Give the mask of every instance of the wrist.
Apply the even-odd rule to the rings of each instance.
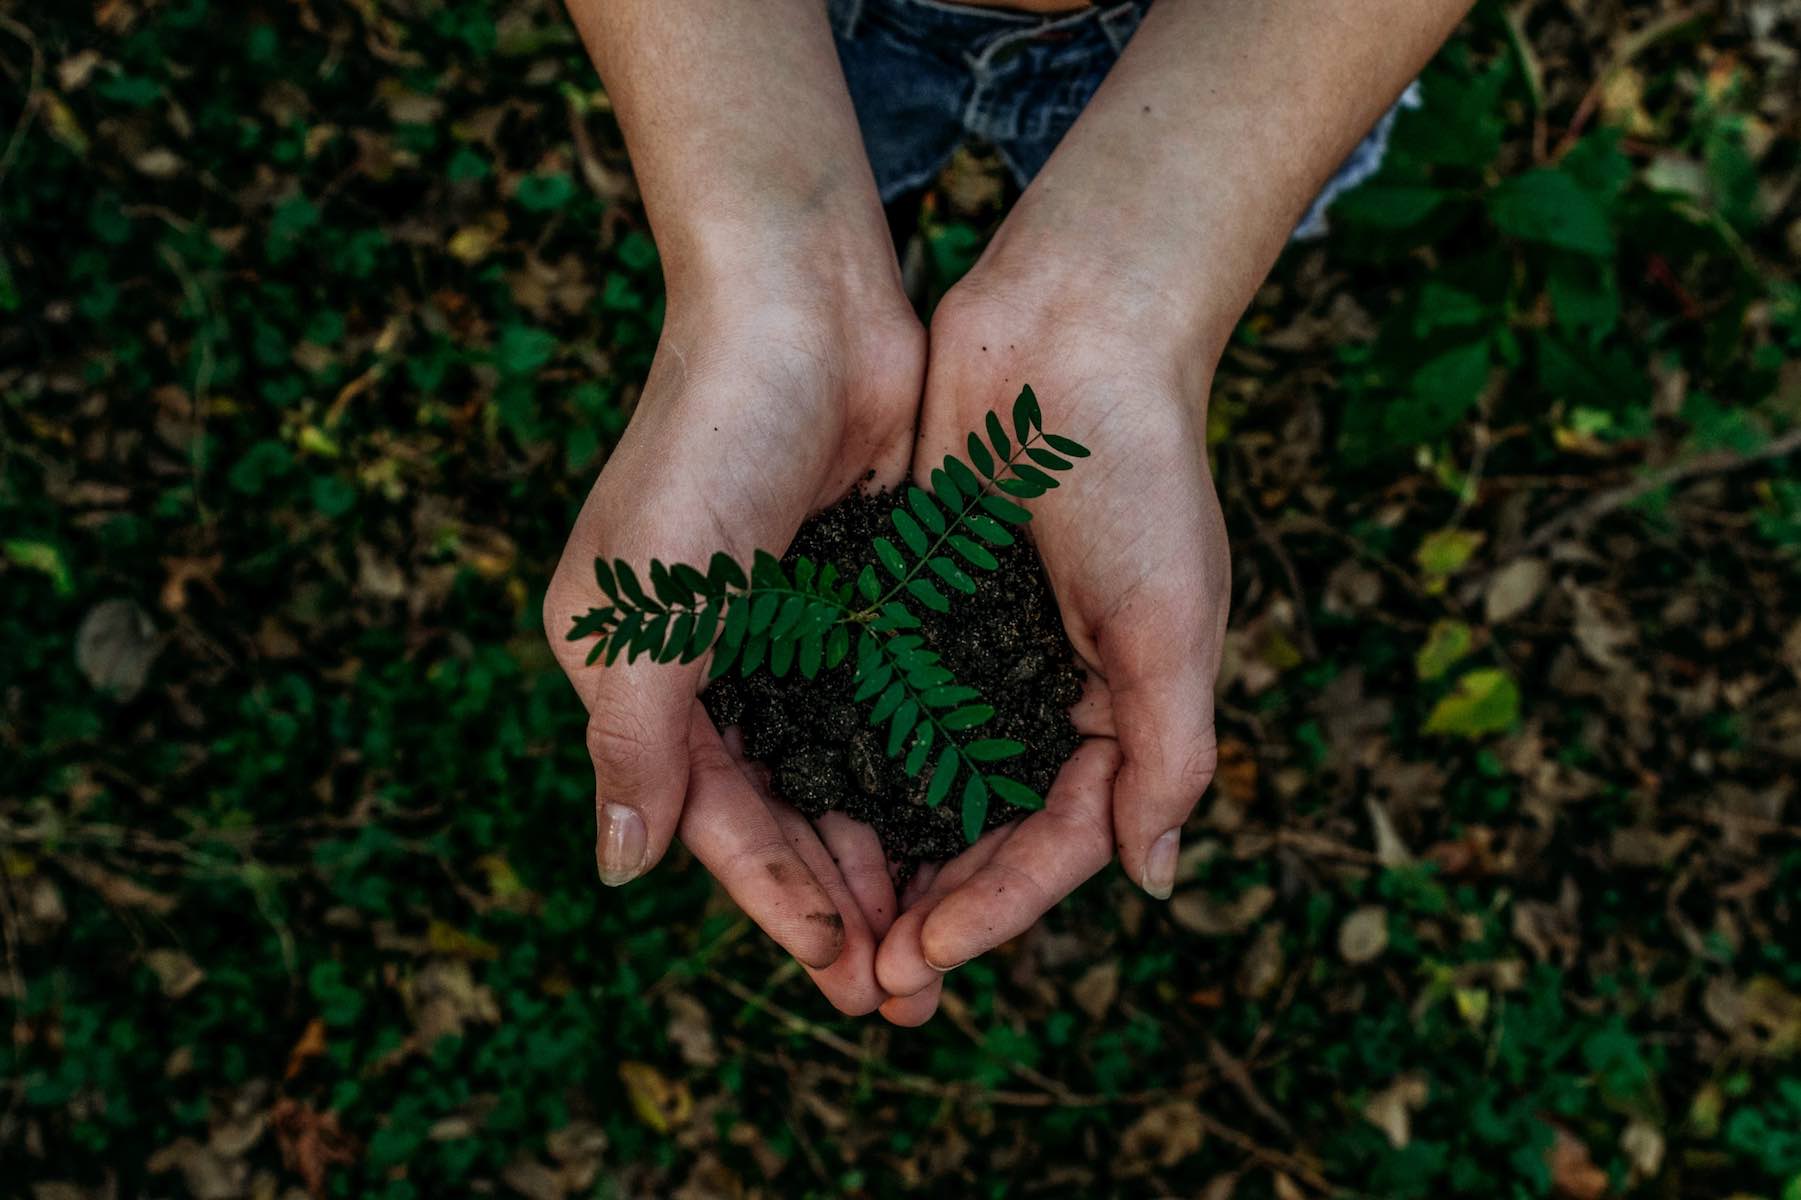
[[[970,276],[971,290],[1006,295],[1013,304],[1041,313],[1068,328],[1090,330],[1099,335],[1210,373],[1223,351],[1242,312],[1242,303],[1162,221],[1099,205],[1085,205],[1064,213],[1055,199],[1035,201],[1028,192],[1002,226]]]

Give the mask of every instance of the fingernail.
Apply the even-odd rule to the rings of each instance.
[[[601,809],[597,845],[597,861],[600,878],[606,886],[619,886],[637,877],[641,872],[646,846],[646,829],[642,818],[633,808],[609,802]]]
[[[1172,894],[1178,862],[1180,831],[1173,828],[1159,836],[1151,846],[1147,854],[1141,882],[1145,891],[1155,899],[1168,899]]]
[[[964,965],[970,960],[967,958],[946,966],[941,966],[932,962],[929,958],[925,960],[930,967],[935,971],[941,974],[947,973]]]

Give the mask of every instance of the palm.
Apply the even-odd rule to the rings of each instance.
[[[883,1012],[904,1024],[926,1019],[936,1002],[941,971],[1020,933],[1119,850],[1127,871],[1142,882],[1152,843],[1184,817],[1213,771],[1212,690],[1225,624],[1230,575],[1223,522],[1206,463],[1203,404],[1181,380],[1133,363],[1113,344],[1085,353],[1084,337],[1100,341],[1095,330],[1056,330],[1038,338],[1000,335],[1010,312],[989,323],[962,316],[936,322],[916,473],[950,453],[990,408],[1003,410],[1023,381],[1033,384],[1054,423],[1094,451],[1064,486],[1034,502],[1031,530],[1090,686],[1073,715],[1086,740],[1052,787],[1045,810],[989,834],[966,852],[915,883],[878,957],[878,979],[894,996]]]
[[[828,353],[795,343],[792,325],[775,322],[755,330],[709,327],[704,342],[667,332],[632,424],[584,504],[546,598],[546,625],[561,662],[590,712],[588,741],[596,767],[603,879],[616,884],[648,867],[676,833],[754,920],[812,971],[833,1002],[850,1011],[869,1011],[879,1000],[873,977],[874,946],[896,911],[888,869],[873,831],[848,820],[826,820],[817,829],[770,793],[757,770],[743,759],[734,734],[717,732],[697,701],[705,661],[682,667],[652,663],[587,665],[587,646],[563,638],[572,616],[601,601],[591,564],[595,557],[702,562],[719,549],[746,560],[755,548],[783,548],[808,514],[836,500],[869,475],[891,485],[904,472],[922,365],[917,340],[898,336],[887,370],[850,372]],[[608,874],[607,851],[644,863],[628,875]],[[621,804],[643,828],[609,840]]]

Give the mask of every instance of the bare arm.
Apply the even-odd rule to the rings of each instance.
[[[1230,594],[1230,553],[1207,458],[1205,412],[1213,370],[1232,328],[1321,184],[1420,69],[1467,8],[1466,0],[1158,0],[1103,85],[968,276],[945,298],[933,319],[920,462],[957,448],[960,432],[1030,382],[1055,420],[1095,451],[1087,476],[1035,502],[1034,532],[1070,636],[1089,673],[1089,693],[1073,714],[1087,742],[1036,812],[1005,837],[988,834],[911,904],[885,940],[877,964],[889,1019],[914,1024],[932,1012],[940,972],[1015,936],[1117,853],[1128,875],[1154,897],[1168,898],[1175,883],[1181,828],[1214,773],[1213,701]]]
[[[884,219],[822,3],[810,0],[568,0],[569,11],[599,69],[627,141],[635,173],[665,265],[672,307],[681,303],[697,272],[771,272],[783,278],[803,266],[817,277],[859,287],[899,286]]]
[[[1054,237],[1068,258],[1099,265],[1110,275],[1160,294],[1170,319],[1210,335],[1216,353],[1321,185],[1436,51],[1470,6],[1467,0],[1159,0],[1092,101],[995,239],[990,257],[1043,256]]]
[[[560,662],[588,711],[587,744],[595,768],[596,866],[604,884],[624,886],[655,866],[677,834],[749,915],[808,968],[827,996],[846,1012],[868,1012],[883,999],[872,974],[875,945],[894,916],[894,893],[873,830],[842,818],[812,826],[759,784],[696,701],[704,664],[589,663],[589,644],[566,638],[573,617],[602,602],[593,565],[595,557],[702,562],[719,549],[747,559],[753,549],[782,550],[806,516],[840,497],[867,476],[888,487],[904,475],[924,368],[923,332],[909,307],[826,18],[818,0],[570,0],[570,10],[597,63],[623,128],[663,262],[669,304],[655,358],[629,426],[585,502],[546,595],[545,628]]]

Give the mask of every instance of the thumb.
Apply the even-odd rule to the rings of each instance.
[[[1113,820],[1116,845],[1123,869],[1152,897],[1167,900],[1173,889],[1180,846],[1180,830],[1213,777],[1217,761],[1212,678],[1205,670],[1203,656],[1195,653],[1172,665],[1163,652],[1156,652],[1156,661],[1146,661],[1135,647],[1107,672],[1122,762],[1114,781]]]
[[[568,640],[571,619],[585,611],[590,598],[568,582],[569,574],[560,569],[547,592],[544,614],[545,628],[557,659],[588,711],[585,741],[595,770],[596,860],[601,882],[614,887],[636,878],[661,859],[675,834],[688,784],[690,719],[696,700],[699,667],[682,668],[658,664],[648,657],[628,665],[623,657],[610,666],[587,661],[592,639]]]
[[[676,832],[688,786],[690,721],[697,701],[693,671],[674,671],[644,658],[638,664],[607,667],[592,687],[585,741],[594,766],[596,786],[596,860],[601,882],[614,887],[637,878],[662,858]]]

